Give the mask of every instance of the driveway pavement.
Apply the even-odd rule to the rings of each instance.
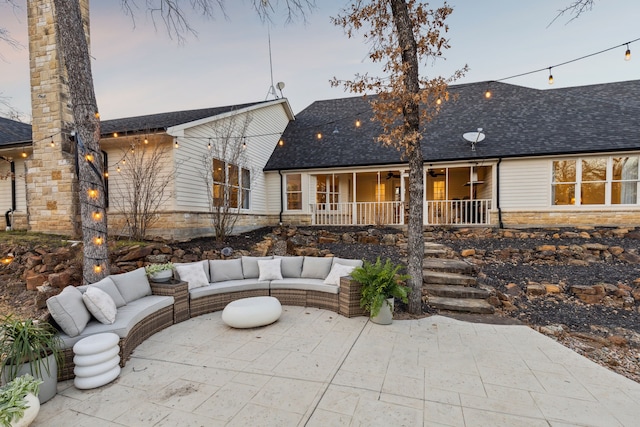
[[[43,405],[34,426],[323,426],[557,426],[640,426],[640,385],[604,368],[525,326],[477,324],[436,316],[415,320],[397,320],[390,326],[375,325],[363,317],[349,319],[327,310],[285,306],[280,321],[265,327],[248,330],[231,329],[221,322],[221,311],[194,318],[155,334],[136,349],[118,379],[102,388],[81,391],[74,388],[71,380],[59,384],[58,396]]]

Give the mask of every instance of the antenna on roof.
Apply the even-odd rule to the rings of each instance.
[[[265,100],[269,99],[270,96],[273,96],[273,99],[277,99],[279,98],[277,94],[276,89],[274,85],[273,76],[272,54],[271,49],[270,30],[270,26],[267,27],[268,31],[268,46],[269,54],[270,76],[270,80],[271,84],[270,86],[267,94]]]

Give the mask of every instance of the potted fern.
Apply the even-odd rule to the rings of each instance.
[[[56,395],[57,385],[58,365],[62,363],[61,343],[56,330],[48,323],[31,319],[21,320],[10,315],[4,317],[0,326],[0,354],[3,358],[0,368],[3,383],[7,383],[25,374],[29,374],[42,381],[38,395],[41,404]]]
[[[40,408],[40,403],[37,397],[41,381],[28,374],[16,378],[0,388],[0,425],[9,427],[12,426],[28,426],[36,417]]]
[[[408,294],[410,290],[403,282],[411,276],[399,274],[402,265],[394,265],[389,258],[383,264],[379,256],[374,264],[365,260],[362,266],[353,270],[351,277],[362,285],[362,293],[360,302],[360,306],[368,312],[369,311],[372,322],[380,324],[391,324],[393,318],[394,298],[399,298],[404,304],[408,302]]]

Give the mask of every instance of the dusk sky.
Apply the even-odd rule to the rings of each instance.
[[[94,81],[101,117],[105,119],[245,103],[266,99],[271,85],[267,25],[262,23],[248,2],[227,2],[227,20],[220,13],[213,22],[194,15],[190,21],[199,33],[197,38],[190,36],[184,46],[169,38],[162,23],[158,21],[156,31],[149,15],[142,11],[138,14],[135,27],[115,2],[92,0],[91,5],[91,47]],[[448,21],[451,47],[445,54],[446,60],[432,61],[422,68],[422,75],[447,76],[467,63],[471,69],[459,83],[493,80],[551,66],[640,38],[640,2],[636,0],[596,1],[593,9],[570,23],[568,17],[562,17],[548,27],[560,8],[572,2],[568,0],[515,1],[511,0],[456,0],[451,2],[454,12]],[[367,58],[369,47],[360,36],[349,40],[341,29],[329,22],[347,3],[343,1],[318,1],[318,7],[308,18],[308,23],[285,24],[277,15],[270,29],[274,83],[285,82],[283,93],[296,113],[316,100],[354,96],[328,84],[330,78],[350,79],[357,73],[382,74]],[[640,42],[631,43],[632,59],[624,62],[626,46],[574,63],[553,69],[555,83],[550,87],[547,81],[548,71],[505,81],[512,84],[544,89],[638,79],[640,75]],[[18,51],[0,43],[0,95],[16,109],[26,114],[22,120],[30,121],[29,69],[27,43],[26,9],[16,13],[1,2],[0,11],[0,27],[6,28],[26,47]],[[432,2],[434,8],[441,2]]]

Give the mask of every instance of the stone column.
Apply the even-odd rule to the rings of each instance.
[[[33,155],[27,162],[26,182],[28,223],[30,231],[73,236],[80,236],[80,226],[75,146],[71,136],[74,126],[65,69],[61,53],[58,48],[58,40],[54,17],[54,8],[52,0],[28,0],[28,18],[31,90]],[[89,15],[89,0],[80,0],[88,37]]]

